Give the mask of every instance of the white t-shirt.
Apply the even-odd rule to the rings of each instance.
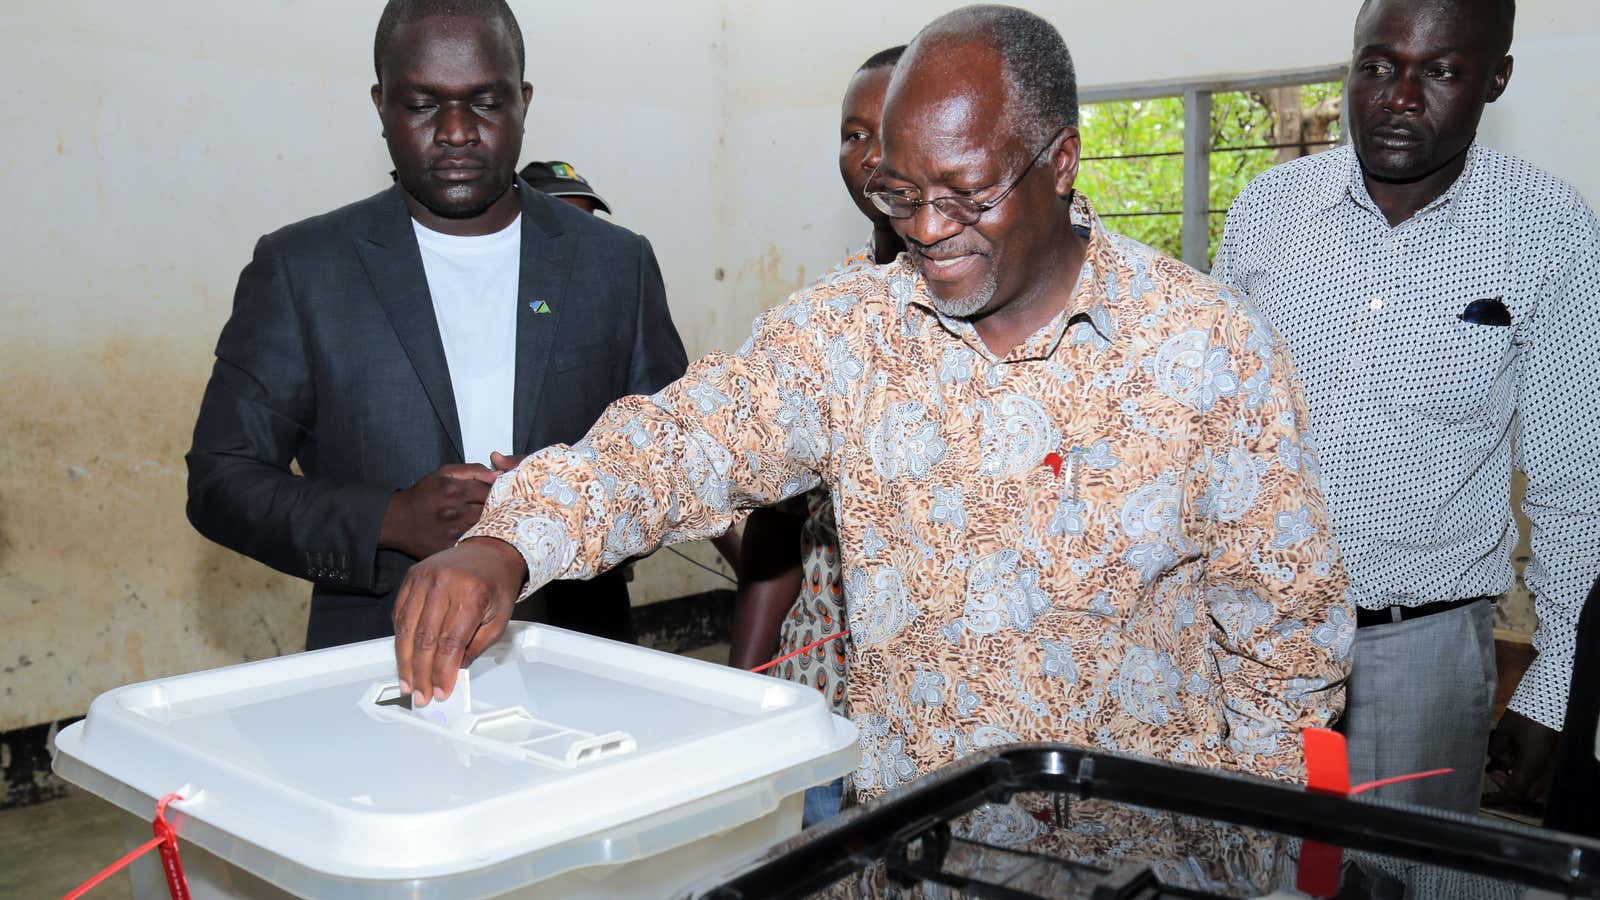
[[[502,231],[484,236],[454,236],[435,232],[412,220],[418,243],[447,362],[460,424],[465,462],[489,465],[491,451],[513,454],[513,432],[517,302],[520,268],[520,216]]]

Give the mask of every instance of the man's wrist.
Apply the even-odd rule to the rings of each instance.
[[[495,537],[483,536],[463,538],[459,545],[472,547],[489,555],[495,576],[495,587],[514,597],[519,597],[528,577],[527,564],[520,550],[510,543]]]

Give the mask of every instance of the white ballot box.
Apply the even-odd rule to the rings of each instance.
[[[721,666],[542,626],[513,623],[504,638],[471,666],[467,702],[413,711],[397,689],[392,640],[382,640],[147,682],[106,692],[94,701],[86,719],[57,736],[54,771],[129,812],[129,846],[148,840],[155,803],[170,792],[182,795],[166,812],[181,839],[181,858],[194,897],[433,898],[663,898],[689,896],[800,829],[802,791],[852,771],[858,756],[855,727],[830,713],[815,690]],[[158,857],[153,852],[131,868],[135,897],[168,896]]]

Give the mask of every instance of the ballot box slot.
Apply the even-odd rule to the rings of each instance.
[[[412,699],[410,695],[400,691],[398,684],[386,686],[380,693],[378,697],[373,701],[375,705],[385,707],[395,707],[408,710],[412,709]]]

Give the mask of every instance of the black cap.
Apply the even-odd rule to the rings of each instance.
[[[520,176],[537,190],[555,197],[580,196],[592,199],[600,209],[610,214],[611,210],[608,204],[595,192],[586,179],[577,173],[570,164],[560,161],[536,161],[530,163],[521,170]]]

